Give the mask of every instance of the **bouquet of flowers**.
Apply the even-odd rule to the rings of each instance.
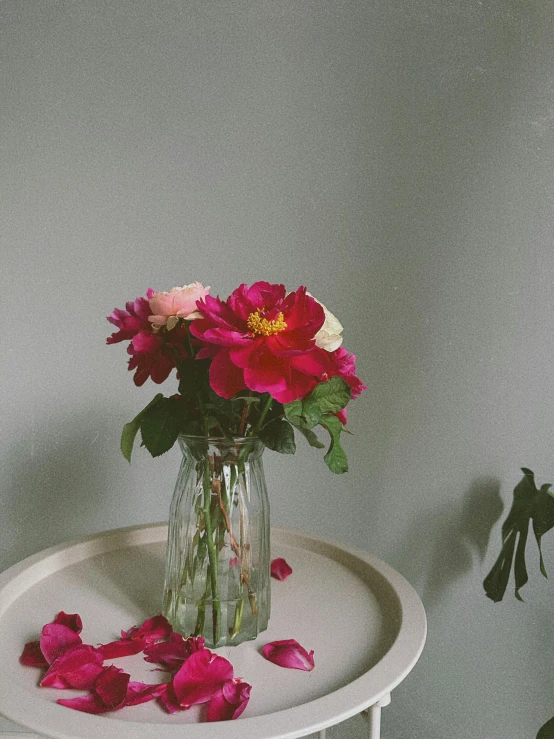
[[[127,340],[135,384],[141,386],[149,377],[159,385],[175,371],[179,392],[167,397],[160,393],[123,429],[121,440],[122,454],[130,461],[135,438],[140,430],[143,445],[155,457],[167,452],[178,439],[184,457],[175,490],[170,516],[163,611],[175,629],[184,635],[204,635],[212,647],[238,643],[254,637],[268,626],[270,602],[269,504],[260,457],[264,447],[287,455],[295,452],[295,430],[306,438],[311,447],[324,448],[314,429],[321,425],[331,438],[323,460],[334,473],[343,473],[349,469],[340,436],[346,429],[346,405],[366,388],[356,375],[355,356],[342,348],[341,323],[303,287],[288,293],[283,285],[257,282],[249,287],[243,283],[225,301],[211,296],[208,287],[194,283],[165,292],[148,291],[146,295],[126,304],[126,310],[116,309],[107,319],[119,329],[108,340],[109,345]]]
[[[129,370],[135,370],[134,383],[141,387],[149,377],[159,385],[176,369],[179,393],[166,397],[159,393],[123,430],[120,449],[129,462],[135,438],[140,428],[142,444],[155,458],[169,450],[181,434],[232,438],[256,435],[270,450],[286,454],[295,453],[295,428],[313,447],[324,448],[313,429],[320,425],[330,434],[330,445],[324,459],[331,471],[339,474],[348,470],[347,458],[341,444],[341,433],[346,430],[346,404],[367,388],[356,375],[355,356],[342,348],[342,327],[336,317],[302,287],[288,294],[284,285],[258,282],[249,287],[243,283],[225,300],[209,295],[210,288],[197,282],[165,292],[147,291],[146,296],[127,303],[125,310],[116,309],[107,319],[119,329],[106,340],[109,345],[129,340]]]

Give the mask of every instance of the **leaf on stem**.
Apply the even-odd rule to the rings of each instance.
[[[175,442],[181,430],[181,408],[179,403],[175,403],[169,398],[162,397],[158,402],[144,413],[140,425],[142,440],[144,444],[153,457],[160,456],[169,450]]]
[[[259,432],[259,437],[265,446],[274,451],[285,454],[294,454],[296,450],[294,435],[294,431],[290,423],[284,419],[275,419],[264,426]]]
[[[145,414],[161,400],[164,396],[159,392],[150,403],[130,422],[123,427],[121,438],[120,446],[122,454],[129,463],[131,462],[131,456],[135,438]]]

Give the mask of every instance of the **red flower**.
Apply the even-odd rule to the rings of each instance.
[[[325,321],[323,307],[307,293],[305,286],[287,295],[284,285],[272,285],[266,282],[256,282],[249,288],[244,284],[234,291],[226,302],[209,296],[196,304],[204,317],[193,322],[190,327],[191,334],[207,343],[220,347],[215,356],[211,347],[200,351],[198,357],[213,356],[210,368],[210,383],[215,392],[227,399],[246,388],[260,393],[267,392],[280,403],[287,403],[307,395],[318,382],[318,378],[328,367],[327,352],[315,345],[315,336]]]
[[[118,327],[119,331],[111,335],[107,340],[108,345],[127,340],[131,340],[126,352],[131,355],[128,366],[129,370],[136,370],[133,378],[136,385],[141,386],[150,376],[155,383],[160,384],[165,381],[176,365],[175,356],[184,360],[187,356],[182,345],[187,331],[186,325],[181,325],[170,331],[157,332],[149,320],[151,313],[149,300],[155,293],[153,289],[149,288],[145,298],[141,297],[126,303],[126,310],[115,309],[107,320]]]

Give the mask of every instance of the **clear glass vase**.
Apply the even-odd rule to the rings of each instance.
[[[163,605],[163,611],[175,630],[184,635],[203,635],[209,647],[233,645],[252,639],[267,628],[270,611],[270,540],[269,505],[262,460],[264,445],[256,438],[241,438],[233,440],[181,435],[179,441],[183,458],[170,510]]]

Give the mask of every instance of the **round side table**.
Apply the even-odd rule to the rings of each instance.
[[[426,619],[421,601],[407,581],[389,566],[370,555],[287,529],[271,529],[272,557],[284,557],[294,570],[286,582],[272,581],[272,608],[269,628],[257,640],[215,651],[230,660],[236,673],[253,686],[249,704],[240,718],[231,722],[198,723],[201,706],[169,716],[154,702],[97,716],[80,713],[56,704],[56,698],[79,695],[83,692],[38,687],[41,670],[20,665],[18,658],[26,641],[38,638],[43,624],[52,621],[57,612],[79,613],[84,621],[83,642],[92,644],[105,643],[119,637],[120,632],[159,612],[162,592],[167,524],[156,524],[113,530],[54,547],[30,557],[0,574],[0,635],[4,668],[0,673],[0,714],[39,735],[60,739],[181,739],[185,734],[188,739],[292,739],[316,733],[323,739],[327,728],[363,711],[369,718],[369,739],[380,739],[380,708],[390,703],[390,692],[408,675],[420,656],[426,637]],[[315,669],[310,673],[282,668],[264,660],[259,651],[266,642],[294,638],[308,650],[314,649]],[[135,679],[150,683],[167,680],[167,673],[157,672],[138,655],[114,661]]]

